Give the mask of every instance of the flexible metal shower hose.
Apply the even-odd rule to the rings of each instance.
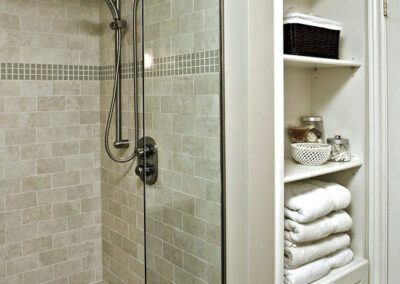
[[[122,40],[121,29],[117,29],[115,34],[117,43],[116,46],[117,51],[114,82],[113,89],[113,93],[110,105],[109,112],[106,125],[105,134],[105,148],[108,155],[112,160],[118,163],[125,163],[129,162],[135,158],[137,154],[137,143],[139,136],[138,101],[137,72],[137,35],[135,25],[136,27],[136,20],[137,6],[138,0],[135,0],[133,10],[133,34],[134,32],[133,41],[133,65],[134,95],[134,124],[135,129],[134,146],[133,151],[131,155],[125,158],[121,158],[117,157],[111,152],[109,142],[109,134],[116,101],[117,93],[118,86],[121,69],[121,60]]]

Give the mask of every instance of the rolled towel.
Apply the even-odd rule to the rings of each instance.
[[[350,244],[350,239],[349,235],[343,233],[339,233],[328,237],[319,241],[313,243],[302,245],[297,245],[289,241],[285,240],[284,248],[285,268],[293,269],[307,263],[328,255],[334,252],[349,246]]]
[[[286,219],[284,224],[285,228],[285,239],[293,243],[300,244],[308,243],[319,240],[333,234],[345,232],[350,230],[352,226],[352,219],[344,210],[340,210],[331,213],[312,222],[302,224],[294,221],[290,219]]]
[[[289,183],[285,185],[285,216],[294,221],[301,223],[305,223],[313,221],[334,211],[346,208],[350,204],[351,198],[350,191],[344,187],[333,183],[328,183],[312,180],[313,181]]]
[[[346,248],[330,255],[307,264],[296,269],[285,269],[284,274],[284,280],[286,284],[307,284],[318,280],[325,276],[333,269],[341,267],[349,263],[353,260],[354,255],[352,251],[348,248]]]

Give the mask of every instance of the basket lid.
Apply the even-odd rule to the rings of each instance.
[[[301,24],[318,27],[324,28],[328,29],[341,31],[342,29],[342,24],[338,22],[330,20],[315,16],[299,13],[288,13],[284,18],[284,24]]]

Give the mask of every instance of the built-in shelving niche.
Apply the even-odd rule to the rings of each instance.
[[[367,110],[368,96],[366,80],[366,33],[366,0],[356,0],[352,1],[340,0],[331,1],[325,0],[284,0],[284,11],[292,11],[310,13],[341,22],[343,26],[340,45],[340,60],[325,59],[290,55],[283,55],[284,65],[284,82],[285,144],[285,169],[283,183],[291,182],[316,177],[323,180],[337,182],[342,184],[351,190],[353,198],[351,206],[347,210],[353,218],[353,228],[351,232],[352,242],[351,247],[355,255],[354,261],[348,265],[332,272],[316,283],[356,283],[360,281],[367,284],[368,274],[368,263],[366,254],[367,218],[365,213],[367,209],[367,197],[366,158],[368,114]],[[286,125],[300,124],[299,118],[304,115],[319,115],[323,117],[326,137],[331,137],[338,134],[350,139],[352,153],[356,156],[350,163],[328,163],[320,167],[308,167],[299,165],[291,159],[290,148],[290,142],[287,135]]]

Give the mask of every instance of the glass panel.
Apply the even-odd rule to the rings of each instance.
[[[219,1],[213,0],[202,1],[192,0],[144,0],[144,28],[145,62],[144,95],[146,119],[146,135],[154,138],[158,145],[159,163],[159,178],[155,185],[145,185],[146,241],[146,275],[148,284],[163,283],[222,283],[222,240],[220,138],[221,132],[220,95],[220,50]]]
[[[103,277],[105,283],[116,283],[120,284],[135,283],[145,283],[144,230],[143,182],[136,176],[135,169],[137,162],[136,158],[128,163],[117,163],[109,158],[102,144],[102,208],[103,262]],[[121,68],[122,74],[121,92],[122,112],[122,138],[130,140],[130,148],[117,150],[113,146],[115,139],[115,112],[111,125],[109,142],[112,153],[117,157],[126,157],[131,154],[134,148],[135,126],[134,117],[133,42],[133,0],[120,0],[120,8],[121,18],[127,22],[127,28],[122,28],[122,64]],[[101,91],[101,107],[102,137],[104,137],[104,130],[113,91],[115,58],[115,32],[110,28],[110,24],[113,20],[107,5],[102,1],[100,5],[101,35],[100,43],[102,72]],[[142,10],[139,4],[137,12],[136,30],[138,38],[138,51],[136,57],[141,65],[143,55],[141,47]],[[143,136],[142,104],[143,90],[139,73],[138,84],[140,129],[139,137]]]
[[[105,283],[185,283],[222,283],[222,238],[220,140],[221,131],[220,96],[219,1],[169,0],[138,0],[136,26],[133,19],[134,0],[119,0],[120,17],[127,22],[127,28],[122,28],[122,66],[121,71],[122,139],[130,139],[130,148],[117,150],[113,146],[116,137],[115,116],[111,123],[109,140],[112,153],[117,157],[128,157],[134,148],[135,127],[134,114],[134,39],[136,30],[138,68],[137,81],[139,101],[139,137],[152,137],[157,143],[159,158],[158,181],[153,185],[146,185],[136,176],[137,158],[128,163],[117,163],[110,159],[103,147],[101,154],[101,173],[103,276]],[[103,138],[113,92],[115,57],[115,33],[109,26],[113,19],[107,2],[100,5],[101,36],[100,40],[101,76],[101,129]],[[144,156],[144,164],[150,161],[150,157]]]

